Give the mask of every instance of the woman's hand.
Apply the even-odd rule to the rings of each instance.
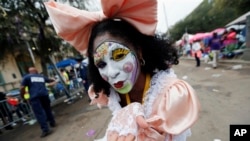
[[[108,140],[111,141],[134,141],[136,137],[137,136],[130,133],[125,136],[126,135],[123,135],[119,136],[119,133],[115,131],[110,131],[108,134]],[[148,125],[146,121],[143,116],[137,116],[136,118],[136,122],[139,127],[142,128],[147,128],[148,126]]]
[[[105,95],[103,91],[102,91],[98,93],[95,93],[93,88],[93,84],[92,86],[91,84],[88,90],[88,94],[91,100],[90,106],[91,105],[98,104],[96,105],[100,108],[103,106],[107,106],[108,104],[109,99],[108,98],[106,94]]]
[[[112,131],[108,133],[108,141],[134,141],[135,139],[135,135],[129,134],[125,136],[126,135],[123,135],[119,136],[118,132]]]
[[[139,103],[132,103],[130,104],[116,112],[111,121],[107,130],[107,140],[110,141],[134,141],[136,138],[139,128],[148,128],[148,125],[145,119],[144,120],[144,115],[142,105]]]

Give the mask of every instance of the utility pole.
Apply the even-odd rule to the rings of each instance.
[[[250,61],[250,15],[246,17],[246,47],[243,54],[242,59],[248,61]]]

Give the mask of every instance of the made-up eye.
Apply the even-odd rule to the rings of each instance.
[[[123,48],[119,48],[112,51],[112,57],[111,58],[115,61],[119,61],[125,58],[126,56],[129,52],[129,50]]]
[[[104,68],[106,65],[106,63],[102,61],[98,61],[100,62],[96,63],[97,68]]]

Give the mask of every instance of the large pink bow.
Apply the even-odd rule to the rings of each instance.
[[[125,20],[130,23],[134,26],[142,33],[148,35],[153,35],[155,31],[157,22],[157,0],[101,0],[102,7],[103,11],[97,12],[91,12],[75,8],[68,5],[58,3],[51,0],[51,1],[45,3],[46,8],[50,17],[50,19],[58,35],[62,38],[67,41],[76,48],[79,52],[85,53],[88,46],[88,42],[91,32],[92,26],[97,22],[107,18],[119,18]]]

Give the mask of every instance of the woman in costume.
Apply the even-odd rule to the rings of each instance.
[[[69,42],[79,51],[87,53],[89,60],[88,66],[90,78],[92,84],[89,89],[89,96],[93,99],[91,103],[100,106],[108,106],[113,113],[112,117],[105,136],[102,140],[115,141],[135,141],[185,141],[187,137],[191,135],[190,128],[198,118],[199,107],[199,103],[194,91],[190,85],[184,81],[177,78],[171,66],[178,64],[178,58],[176,50],[172,47],[170,43],[161,37],[154,34],[157,22],[157,0],[142,0],[138,1],[132,0],[101,0],[102,4],[103,12],[89,12],[51,1],[45,4],[53,24],[58,35]]]

